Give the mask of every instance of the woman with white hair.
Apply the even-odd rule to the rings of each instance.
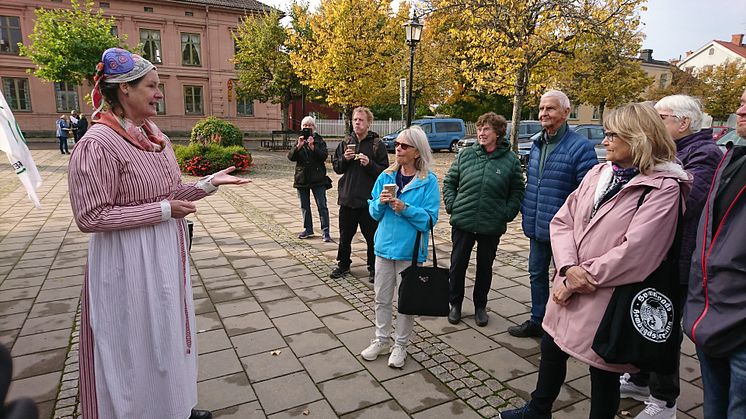
[[[365,360],[373,361],[382,353],[391,352],[388,362],[389,367],[404,367],[408,342],[413,329],[414,316],[398,314],[393,349],[390,342],[393,314],[393,298],[400,282],[400,272],[411,264],[417,232],[422,232],[422,240],[417,259],[420,264],[426,260],[428,249],[428,232],[437,221],[440,204],[439,186],[435,174],[431,171],[432,157],[426,134],[419,126],[413,126],[400,132],[395,142],[396,161],[379,175],[374,185],[369,203],[369,214],[379,223],[374,237],[375,265],[375,337],[361,355]],[[397,185],[394,193],[383,185]]]
[[[328,157],[327,145],[321,136],[316,132],[315,119],[310,116],[305,116],[301,123],[303,133],[298,139],[296,145],[288,152],[288,160],[296,162],[293,186],[296,188],[300,202],[304,225],[304,230],[297,235],[301,239],[311,238],[314,234],[310,203],[310,193],[313,192],[319,215],[324,242],[331,242],[329,226],[329,214],[327,205],[326,190],[331,188],[331,182],[327,175],[325,162]]]

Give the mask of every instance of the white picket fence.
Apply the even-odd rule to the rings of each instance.
[[[319,134],[325,137],[342,137],[346,134],[345,129],[345,121],[341,119],[316,119],[316,129]],[[406,125],[406,121],[402,120],[375,120],[369,130],[376,132],[381,136],[395,132]],[[466,122],[466,131],[467,135],[476,135],[476,128],[473,122]]]

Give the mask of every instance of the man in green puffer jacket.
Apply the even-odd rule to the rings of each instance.
[[[465,275],[474,244],[478,242],[476,276],[473,297],[477,326],[484,326],[489,322],[486,311],[487,295],[491,284],[493,263],[500,237],[506,230],[507,224],[517,216],[524,193],[524,183],[519,161],[504,138],[507,125],[506,119],[492,112],[480,116],[477,122],[478,140],[473,146],[459,152],[444,180],[443,195],[446,211],[449,215],[452,228],[452,247],[450,274],[450,299],[451,309],[448,319],[450,323],[457,324],[461,317],[461,308],[464,296]]]

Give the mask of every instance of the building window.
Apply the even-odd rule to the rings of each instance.
[[[16,16],[0,16],[0,53],[19,54],[19,49],[18,44],[22,41],[21,36],[20,19]]]
[[[194,16],[193,12],[191,11],[185,11],[185,16],[191,17]]]
[[[76,86],[66,82],[56,82],[54,84],[56,103],[57,112],[68,112],[79,109],[78,94]]]
[[[153,7],[144,7],[144,12],[151,13],[155,12],[154,11]]]
[[[578,105],[574,105],[573,107],[572,105],[571,111],[569,115],[569,119],[578,119]]]
[[[599,116],[600,110],[598,106],[594,106],[592,115],[592,119],[594,120],[598,120],[599,118]]]
[[[110,7],[110,3],[108,2],[100,2],[99,5],[100,8],[103,9],[108,9]]]
[[[254,116],[253,100],[249,99],[245,96],[238,96],[236,100],[237,112],[237,116]]]
[[[668,74],[666,73],[664,73],[660,75],[659,83],[659,87],[661,88],[665,88],[667,86],[668,80]]]
[[[202,86],[184,86],[185,114],[190,115],[192,114],[197,115],[203,115],[202,94]]]
[[[2,91],[12,111],[31,111],[31,106],[29,90],[29,83],[27,78],[2,78]]]
[[[189,66],[201,66],[200,55],[200,35],[192,33],[181,33],[182,57],[182,65]]]
[[[112,26],[110,30],[110,34],[113,36],[118,38],[118,27],[116,26]]]
[[[153,63],[162,63],[161,56],[161,43],[160,30],[140,29],[140,41],[143,45],[143,57]]]
[[[714,48],[710,48],[708,52],[708,55],[714,55]]]
[[[158,115],[165,115],[166,113],[165,100],[165,87],[162,83],[158,85],[159,90],[161,91],[162,97],[157,103],[156,106],[156,110]]]

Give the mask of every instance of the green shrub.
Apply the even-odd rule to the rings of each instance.
[[[234,146],[224,147],[217,144],[212,144],[204,145],[197,143],[191,143],[187,146],[175,145],[174,149],[180,169],[185,173],[197,176],[204,176],[224,169],[231,166],[236,166],[237,171],[249,171],[252,163],[252,158],[250,153],[242,146]]]
[[[192,129],[190,141],[193,143],[198,143],[203,145],[214,144],[218,144],[224,146],[243,146],[243,136],[238,127],[231,123],[213,116],[210,116],[198,122]]]

